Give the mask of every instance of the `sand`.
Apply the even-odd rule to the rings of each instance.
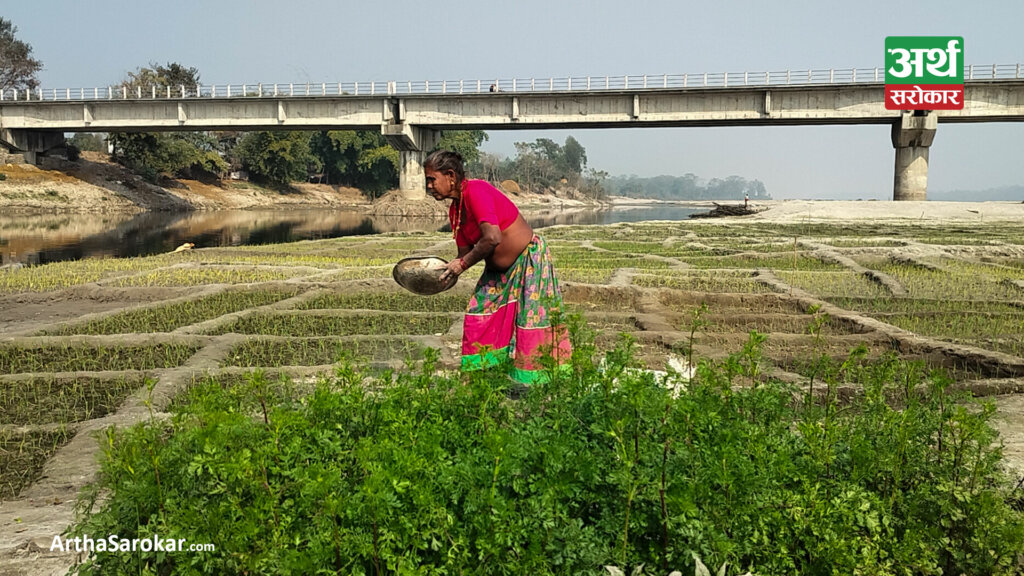
[[[744,217],[744,220],[783,223],[818,222],[874,221],[883,220],[904,224],[918,222],[931,224],[954,223],[1016,221],[1024,223],[1024,202],[945,202],[923,201],[834,201],[812,200],[782,200],[751,203],[753,209],[764,210],[753,216]]]

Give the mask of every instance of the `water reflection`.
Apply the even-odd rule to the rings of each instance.
[[[370,216],[362,212],[321,209],[281,211],[216,211],[177,213],[107,214],[25,214],[0,216],[0,264],[20,263],[35,264],[95,257],[128,257],[168,252],[185,242],[193,242],[197,248],[205,247],[251,245],[402,231],[434,231],[449,230],[447,222],[442,219]],[[675,206],[661,206],[653,208],[527,212],[528,219],[535,228],[561,224],[587,225],[629,221],[686,219],[701,208]]]

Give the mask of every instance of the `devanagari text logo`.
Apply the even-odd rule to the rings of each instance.
[[[957,36],[890,36],[885,39],[885,61],[886,67],[885,108],[891,110],[961,110],[964,105],[964,38]]]

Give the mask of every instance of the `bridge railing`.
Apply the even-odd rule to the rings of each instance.
[[[848,69],[819,69],[754,72],[745,71],[712,73],[610,76],[577,76],[534,78],[514,78],[395,81],[222,84],[170,87],[164,86],[131,86],[123,85],[88,88],[48,88],[0,90],[0,101],[73,101],[161,99],[300,97],[332,96],[480,94],[492,92],[531,93],[612,91],[781,86],[799,86],[831,84],[868,84],[884,82],[885,74],[883,68],[852,68]],[[964,65],[964,81],[1016,80],[1024,78],[1024,64]]]

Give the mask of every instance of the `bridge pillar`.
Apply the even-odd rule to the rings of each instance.
[[[400,158],[399,191],[406,198],[412,200],[426,199],[425,176],[423,165],[427,152],[436,147],[440,134],[437,130],[416,127],[405,124],[393,124],[387,123],[382,125],[382,132],[389,144],[398,150]]]
[[[903,113],[892,127],[892,142],[895,149],[895,161],[893,201],[922,201],[927,199],[927,185],[929,150],[934,138],[937,127],[937,115],[927,114],[921,116]]]
[[[1,145],[14,152],[22,155],[26,163],[36,164],[38,154],[45,153],[54,149],[63,147],[65,140],[63,132],[53,132],[16,129],[5,129],[0,131]]]

